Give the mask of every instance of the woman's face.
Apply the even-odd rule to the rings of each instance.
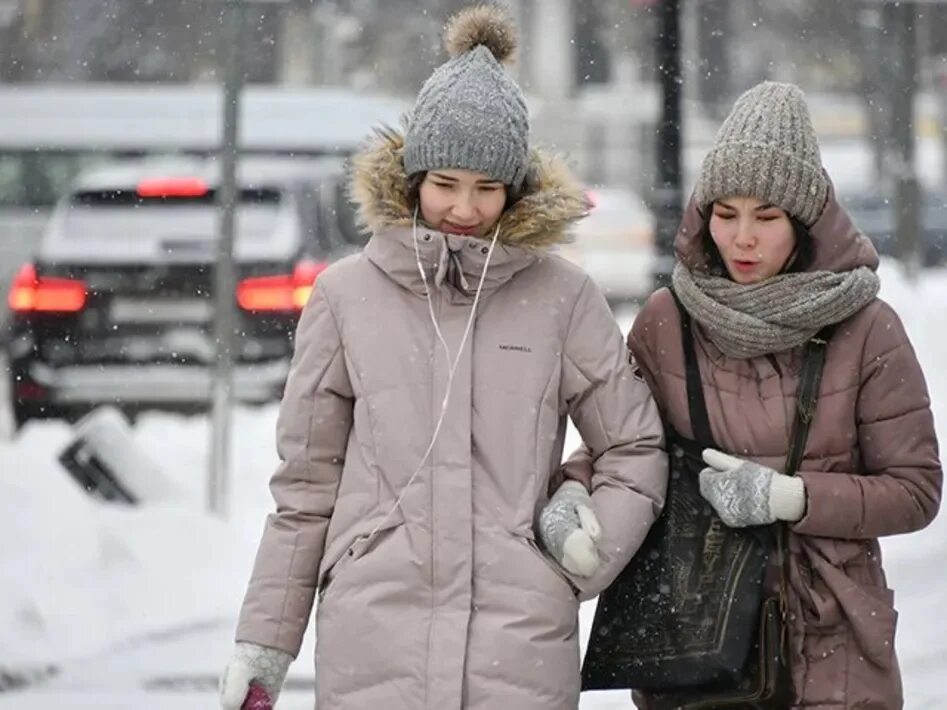
[[[506,188],[504,184],[491,178],[486,174],[466,169],[438,169],[427,172],[420,186],[419,196],[421,216],[428,225],[442,232],[482,237],[491,232],[499,219],[506,202]]]
[[[738,283],[745,284],[757,283],[778,274],[786,267],[795,247],[795,234],[788,215],[781,209],[751,197],[733,197],[713,202],[710,223],[711,236],[732,279]]]

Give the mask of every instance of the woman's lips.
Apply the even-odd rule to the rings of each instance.
[[[732,262],[734,266],[737,270],[742,272],[746,272],[754,270],[757,266],[758,262],[743,260],[733,260]]]
[[[444,222],[442,226],[442,231],[453,234],[469,236],[475,236],[478,231],[478,225],[466,226],[466,227]]]

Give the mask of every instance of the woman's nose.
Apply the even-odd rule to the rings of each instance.
[[[474,217],[476,213],[475,207],[470,199],[465,197],[460,197],[452,204],[452,212],[460,220],[468,221]]]
[[[752,248],[756,242],[755,229],[751,220],[741,220],[738,225],[737,230],[736,237],[734,241],[735,245],[742,248]]]

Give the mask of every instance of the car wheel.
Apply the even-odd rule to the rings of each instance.
[[[15,430],[18,431],[28,422],[32,420],[55,419],[59,419],[66,418],[69,412],[53,406],[43,404],[31,403],[14,400],[12,404],[12,408],[14,425]]]
[[[34,406],[24,404],[16,400],[12,401],[12,411],[13,415],[14,429],[18,432],[29,420],[38,418],[38,414]]]

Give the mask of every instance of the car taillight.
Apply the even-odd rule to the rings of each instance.
[[[246,311],[262,312],[287,311],[301,311],[309,299],[316,278],[328,265],[324,263],[305,260],[298,263],[292,274],[285,274],[244,279],[237,286],[237,301],[240,308]]]
[[[173,177],[171,178],[156,178],[144,179],[139,182],[136,188],[137,196],[144,198],[173,198],[202,197],[208,194],[209,188],[206,182],[196,177]]]
[[[87,295],[86,284],[80,280],[50,277],[38,277],[34,265],[26,264],[19,271],[13,281],[8,299],[9,308],[14,312],[21,313],[41,312],[46,313],[74,313],[84,309]]]

